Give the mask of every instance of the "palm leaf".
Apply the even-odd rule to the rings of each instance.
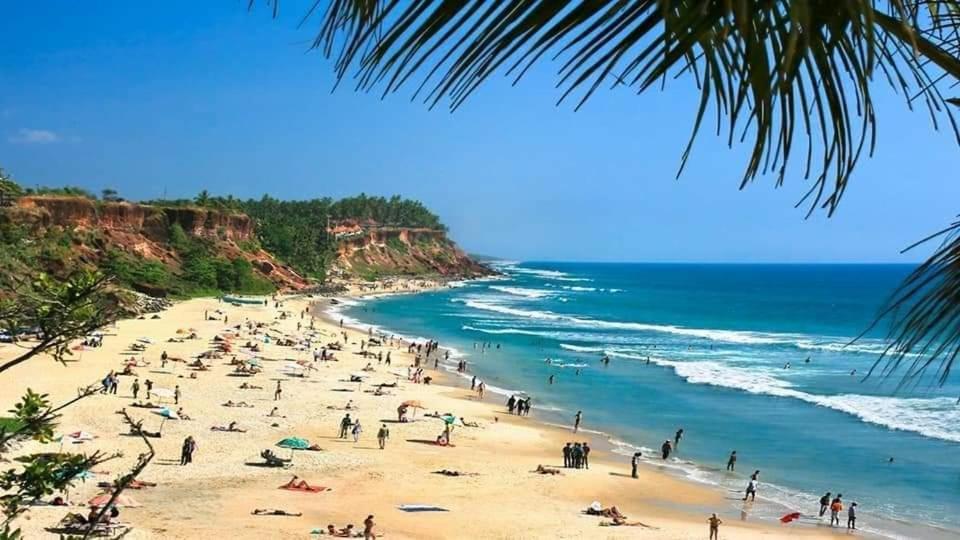
[[[935,370],[934,377],[939,384],[944,384],[950,375],[952,366],[960,352],[960,219],[947,227],[908,247],[907,251],[936,240],[942,241],[934,254],[910,274],[891,296],[869,330],[884,321],[891,322],[887,336],[890,344],[871,369],[870,375],[877,371],[885,377],[903,369],[901,385],[919,383],[930,370]]]
[[[725,136],[729,146],[742,143],[750,147],[739,188],[771,173],[779,187],[796,167],[811,185],[798,205],[807,204],[810,213],[821,207],[831,216],[836,210],[861,157],[874,151],[878,127],[871,93],[878,78],[903,96],[908,107],[923,103],[935,128],[948,127],[960,143],[960,134],[950,106],[960,102],[941,93],[941,87],[956,87],[960,77],[960,0],[505,0],[484,2],[465,0],[315,0],[302,23],[321,17],[313,47],[333,59],[338,82],[352,81],[358,91],[380,91],[383,97],[406,88],[430,107],[459,108],[489,78],[499,72],[517,83],[534,64],[556,61],[560,101],[573,100],[577,110],[601,89],[630,88],[639,93],[680,84],[694,85],[699,91],[691,136],[680,158],[678,176],[691,156],[693,145],[712,109],[716,118],[716,134]],[[877,364],[888,374],[913,357],[905,381],[912,380],[939,361],[938,377],[943,383],[960,348],[960,242],[953,233],[960,225],[955,224],[944,233],[951,238],[899,288],[878,320],[892,318],[892,346]],[[276,12],[280,0],[265,0]]]

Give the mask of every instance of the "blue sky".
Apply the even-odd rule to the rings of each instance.
[[[925,110],[909,113],[898,96],[878,90],[879,141],[875,158],[862,162],[837,214],[828,220],[822,212],[809,219],[794,205],[809,185],[794,175],[778,190],[771,176],[738,191],[747,148],[726,149],[725,141],[704,133],[682,178],[674,178],[696,106],[695,95],[681,84],[668,93],[601,92],[578,113],[569,105],[555,106],[554,66],[544,66],[514,88],[496,78],[454,114],[410,102],[408,91],[386,98],[353,92],[348,84],[333,92],[332,64],[307,46],[317,25],[296,29],[304,1],[285,0],[278,21],[264,7],[248,14],[245,0],[142,2],[4,2],[0,30],[0,164],[26,185],[79,185],[96,191],[111,186],[127,198],[188,197],[205,188],[215,194],[256,197],[266,193],[282,198],[396,193],[423,200],[448,223],[455,239],[472,252],[532,260],[906,262],[919,259],[924,251],[899,256],[899,249],[950,221],[959,209],[958,149],[949,132],[934,133]]]

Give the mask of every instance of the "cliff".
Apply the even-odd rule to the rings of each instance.
[[[331,229],[336,238],[337,254],[335,267],[342,272],[372,279],[382,275],[424,275],[429,274],[447,277],[470,278],[492,274],[491,270],[471,258],[450,240],[442,230],[419,228],[386,227],[370,223],[358,224],[346,224],[340,223]]]
[[[178,205],[165,206],[122,202],[109,202],[70,196],[23,196],[11,207],[0,207],[0,224],[7,223],[27,232],[25,241],[31,248],[30,262],[20,261],[19,271],[43,271],[57,275],[79,266],[99,268],[118,275],[123,283],[136,290],[157,296],[207,294],[214,290],[261,292],[266,281],[279,290],[296,290],[310,286],[310,281],[261,246],[256,222],[242,212]],[[439,229],[383,226],[368,218],[362,221],[342,220],[329,225],[324,243],[328,271],[338,277],[374,279],[385,276],[434,276],[466,278],[488,275],[491,271],[468,256]],[[293,246],[307,246],[306,231],[301,224],[292,232]],[[235,268],[237,259],[249,262],[246,268]],[[251,278],[235,275],[244,270]]]
[[[67,241],[71,244],[70,251],[57,260],[44,260],[49,266],[44,271],[56,273],[73,263],[100,267],[111,252],[126,254],[141,262],[154,262],[162,264],[173,274],[180,273],[184,258],[171,244],[171,232],[176,224],[189,237],[200,240],[218,257],[228,261],[243,259],[249,262],[258,277],[268,280],[278,289],[299,289],[309,285],[307,280],[256,245],[254,224],[247,215],[203,208],[185,207],[164,207],[124,202],[102,202],[80,197],[52,196],[27,196],[17,199],[15,206],[0,209],[0,220],[26,228],[35,239],[56,237],[60,243]],[[145,292],[164,295],[168,291],[154,285],[134,282],[132,286]]]

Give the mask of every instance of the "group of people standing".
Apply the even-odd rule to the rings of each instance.
[[[571,468],[580,469],[582,468],[589,469],[589,455],[591,451],[588,442],[576,443],[567,442],[562,451],[564,462],[564,468]]]
[[[529,414],[531,407],[531,397],[519,398],[512,394],[508,400],[507,399],[506,405],[510,414],[516,414],[520,416],[526,416]]]
[[[831,498],[831,493],[827,492],[820,498],[819,505],[820,503],[819,516],[822,518],[829,509],[830,515],[830,525],[833,527],[840,526],[840,516],[844,508],[841,493]],[[856,530],[856,524],[857,502],[852,502],[849,506],[847,512],[847,530]]]

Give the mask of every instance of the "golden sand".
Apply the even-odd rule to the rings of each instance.
[[[106,330],[103,347],[79,351],[66,367],[46,357],[36,358],[4,373],[0,405],[6,411],[28,387],[49,394],[55,403],[71,398],[80,386],[98,381],[111,370],[121,371],[128,347],[141,337],[153,341],[140,356],[152,364],[137,369],[141,384],[151,378],[157,387],[182,389],[180,405],[193,420],[165,421],[160,439],[152,439],[158,456],[139,478],[159,486],[126,492],[143,506],[121,510],[120,520],[133,526],[128,538],[309,538],[311,529],[354,524],[359,531],[367,514],[375,515],[376,533],[389,538],[707,538],[707,514],[688,509],[716,509],[724,520],[720,538],[832,536],[830,531],[739,520],[717,490],[675,478],[650,466],[642,466],[639,479],[629,478],[629,459],[597,449],[592,453],[590,470],[564,470],[560,476],[534,474],[537,465],[560,466],[559,450],[570,433],[507,414],[496,394],[480,402],[470,390],[428,368],[434,384],[414,384],[404,379],[411,360],[405,346],[374,348],[374,352],[391,350],[393,365],[387,368],[359,355],[363,332],[349,330],[349,342],[334,362],[314,363],[311,352],[261,342],[264,371],[252,378],[233,377],[229,354],[192,379],[186,363],[174,362],[161,369],[160,352],[191,361],[210,346],[212,338],[229,328],[223,321],[204,320],[205,313],[223,309],[231,326],[249,321],[265,323],[271,334],[298,336],[297,325],[310,326],[310,316],[299,316],[311,302],[310,298],[282,298],[282,306],[231,306],[210,298],[185,301],[160,314],[161,319],[125,320]],[[98,437],[93,441],[64,447],[64,452],[123,451],[124,457],[97,467],[97,477],[78,484],[68,495],[79,506],[99,492],[97,481],[111,481],[132,464],[144,447],[139,438],[130,436],[117,411],[124,407],[149,430],[159,429],[162,419],[146,409],[130,408],[132,376],[123,376],[117,395],[94,395],[66,409],[61,425],[63,433],[85,429]],[[36,507],[17,523],[29,538],[52,537],[46,530],[68,511],[86,512],[85,508]],[[616,506],[632,520],[652,527],[601,527],[603,519],[581,513],[593,501]],[[452,448],[430,444],[444,428],[441,420],[422,416],[429,411],[454,414],[479,423],[480,427],[455,427]],[[411,423],[388,423],[390,439],[385,450],[378,449],[376,434],[383,421],[396,421],[398,404],[413,398],[426,406]],[[337,438],[343,408],[351,399],[357,410],[349,412],[365,426],[358,443]],[[276,469],[248,466],[268,447],[282,457],[293,456],[291,469]],[[304,437],[324,450],[291,452],[273,445],[289,435]],[[295,474],[313,485],[331,488],[320,494],[277,489]],[[343,340],[335,323],[317,318],[314,324],[323,344]],[[191,465],[179,466],[181,441],[191,434],[200,445]],[[314,367],[305,378],[292,377],[282,370],[290,361],[305,360]],[[448,512],[405,513],[397,508],[401,504],[426,504],[444,507]],[[274,508],[303,513],[303,517],[253,516],[255,508]],[[370,362],[375,369],[364,384],[344,382]],[[59,443],[41,445],[30,441],[16,452],[57,451]],[[374,383],[400,382],[387,396],[371,394]],[[214,432],[209,428],[233,421],[247,433]],[[172,344],[169,340],[192,327],[200,338]],[[471,474],[451,478],[431,473],[443,468]],[[17,350],[11,345],[0,345],[0,358],[10,358]],[[249,402],[253,408],[222,407],[227,400]],[[273,394],[277,379],[283,382],[282,400],[274,401]],[[266,416],[275,405],[284,419]],[[261,386],[262,390],[239,389],[243,383]],[[245,335],[233,341],[235,347],[251,339]],[[282,310],[291,316],[279,320]]]

